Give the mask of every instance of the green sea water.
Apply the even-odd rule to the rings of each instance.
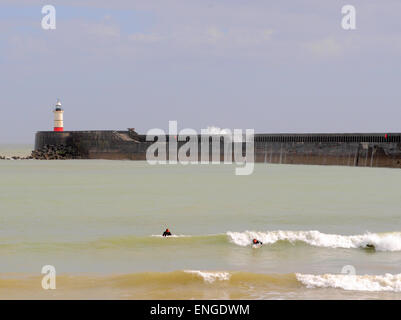
[[[5,277],[13,277],[20,281],[23,275],[40,276],[42,265],[54,265],[58,274],[70,276],[90,275],[102,277],[103,296],[145,298],[199,298],[195,292],[203,286],[211,286],[200,298],[353,298],[351,292],[356,291],[362,298],[401,298],[401,272],[401,171],[396,169],[256,164],[254,174],[247,176],[235,176],[235,165],[150,165],[145,162],[92,160],[50,161],[24,160],[0,160],[0,272]],[[145,272],[150,274],[150,282],[160,283],[172,277],[183,282],[183,286],[194,277],[202,281],[173,294],[169,291],[152,295],[151,288],[138,286],[135,276]],[[119,294],[114,294],[104,277],[127,275],[126,283],[135,283],[131,291],[121,291],[125,281],[119,279]],[[0,155],[12,152],[26,153],[27,146],[1,146]],[[341,278],[344,266],[352,266],[357,274],[354,278]],[[249,245],[255,236],[265,243],[260,249],[254,249]],[[176,237],[166,239],[159,236],[168,227]],[[366,244],[373,244],[377,250],[366,249]],[[159,272],[164,278],[156,278]]]

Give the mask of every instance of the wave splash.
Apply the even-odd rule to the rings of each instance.
[[[350,275],[328,274],[320,275],[302,274],[296,273],[296,279],[309,288],[338,288],[346,290],[359,291],[379,292],[383,291],[396,292],[401,292],[401,274],[391,275],[393,274],[377,275]]]
[[[330,288],[347,290],[352,291],[379,292],[387,291],[388,292],[401,292],[401,274],[367,275],[324,274],[320,275],[305,274],[295,273],[295,279],[309,289],[316,288]],[[215,271],[184,270],[184,273],[196,275],[197,277],[202,278],[205,283],[211,284],[217,281],[240,281],[242,284],[247,283],[258,283],[259,285],[278,284],[285,287],[293,285],[293,280],[294,274],[281,275],[253,274],[251,273]]]
[[[322,233],[318,231],[276,231],[264,232],[247,231],[243,232],[227,232],[230,241],[235,244],[241,246],[248,246],[252,244],[252,239],[256,238],[266,244],[273,244],[279,241],[287,241],[291,243],[299,242],[303,242],[312,246],[334,248],[366,248],[372,245],[378,251],[401,251],[401,232],[384,233],[380,234],[374,233],[368,233],[361,235],[354,235],[348,236],[344,235],[328,234]]]
[[[209,272],[197,270],[184,270],[185,273],[193,274],[198,276],[202,278],[205,282],[210,283],[212,283],[218,280],[222,281],[230,279],[231,275],[229,272]]]

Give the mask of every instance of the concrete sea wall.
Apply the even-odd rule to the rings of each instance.
[[[270,163],[293,164],[336,165],[372,167],[382,167],[401,168],[401,133],[378,133],[374,134],[256,134],[254,139],[255,145],[255,162]],[[44,131],[36,133],[35,144],[35,150],[40,150],[48,145],[73,147],[78,153],[80,157],[85,159],[146,160],[146,150],[153,142],[146,141],[144,135],[134,135],[128,131],[71,131],[61,132]],[[221,140],[221,160],[224,155],[223,144]],[[185,143],[179,141],[178,148]]]

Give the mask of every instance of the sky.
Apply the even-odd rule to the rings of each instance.
[[[192,128],[198,131],[209,126],[233,129],[254,129],[256,133],[357,132],[401,132],[401,19],[401,0],[374,1],[370,0],[290,0],[217,0],[93,0],[45,0],[0,0],[0,143],[33,143],[35,131],[52,130],[53,122],[52,111],[58,97],[63,104],[65,130],[124,130],[130,126],[142,134],[153,128],[168,129],[168,120],[177,120],[179,129]],[[347,3],[356,8],[356,30],[343,30],[341,9]],[[41,26],[43,5],[53,5],[56,9],[56,30],[44,30]]]

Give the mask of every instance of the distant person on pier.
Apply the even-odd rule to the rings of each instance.
[[[171,236],[172,235],[169,229],[166,229],[163,234],[163,237]]]

